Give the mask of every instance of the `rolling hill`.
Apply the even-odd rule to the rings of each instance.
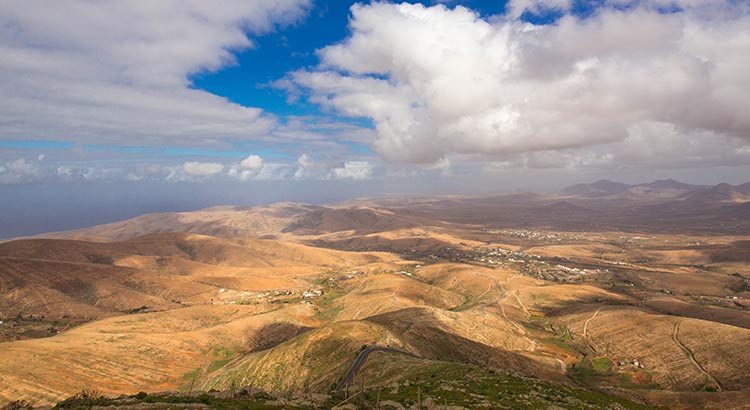
[[[19,398],[48,406],[83,389],[97,389],[109,395],[162,391],[220,390],[226,393],[247,385],[290,399],[321,397],[329,404],[359,389],[363,399],[377,394],[414,405],[413,392],[471,408],[498,405],[533,405],[542,408],[654,408],[662,405],[684,409],[740,404],[750,388],[744,349],[750,341],[750,276],[747,222],[738,222],[746,204],[713,200],[706,205],[688,198],[713,188],[687,186],[670,180],[630,187],[601,183],[595,189],[619,191],[603,196],[581,187],[579,196],[513,194],[478,197],[392,198],[326,206],[285,204],[256,208],[221,207],[189,213],[151,215],[114,224],[0,243],[0,405]],[[638,190],[689,192],[679,196],[648,193],[648,200],[622,198]]]

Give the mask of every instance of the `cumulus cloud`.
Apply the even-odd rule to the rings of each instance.
[[[19,184],[33,182],[40,180],[43,176],[43,172],[39,165],[23,158],[20,158],[13,161],[8,161],[0,164],[0,184]]]
[[[143,176],[138,175],[135,173],[131,171],[126,174],[125,179],[128,181],[134,182],[141,181],[143,180]]]
[[[246,33],[259,34],[273,29],[276,25],[292,23],[304,15],[310,0],[249,1],[227,0],[217,2],[170,0],[147,2],[135,0],[118,0],[95,2],[79,0],[63,0],[51,2],[10,0],[0,2],[0,91],[0,135],[7,139],[52,138],[60,136],[81,142],[152,144],[170,140],[189,145],[224,138],[256,138],[275,125],[275,119],[256,108],[244,107],[204,91],[190,87],[189,75],[217,70],[235,62],[232,52],[254,46]]]
[[[87,167],[81,174],[82,178],[87,181],[109,181],[116,180],[127,179],[127,175],[124,169],[120,168],[94,167]]]
[[[309,168],[313,166],[314,162],[310,156],[309,156],[305,153],[304,153],[299,156],[297,160],[297,164],[302,168]]]
[[[182,169],[187,175],[194,176],[209,176],[217,174],[221,172],[224,168],[223,164],[215,163],[193,162],[188,161],[182,165]]]
[[[649,6],[657,2],[633,2],[629,8],[604,7],[586,19],[565,14],[555,25],[536,26],[521,21],[512,13],[489,21],[462,7],[379,3],[352,6],[351,37],[318,51],[322,63],[316,69],[293,72],[287,81],[311,94],[311,100],[353,117],[367,117],[374,122],[377,138],[373,146],[387,161],[432,164],[448,156],[475,156],[502,161],[525,156],[525,163],[533,164],[535,155],[540,164],[556,162],[545,153],[591,149],[566,158],[583,164],[600,163],[626,157],[627,147],[646,124],[667,124],[681,139],[687,135],[703,138],[702,143],[750,138],[750,116],[746,115],[746,99],[750,92],[750,12],[736,2],[694,0],[695,6],[664,14]],[[565,1],[514,3],[525,9],[542,3],[566,11],[570,4]],[[598,151],[604,145],[622,153]],[[707,9],[709,3],[721,5]]]
[[[245,169],[245,170],[241,169],[241,168],[236,166],[232,166],[226,174],[230,177],[242,181],[247,181],[251,179],[255,176],[257,172]]]
[[[288,164],[270,163],[265,163],[261,167],[253,169],[244,169],[240,166],[232,166],[227,173],[228,177],[241,181],[276,180],[286,180],[292,178],[294,171],[294,167]]]
[[[263,158],[257,155],[250,155],[238,164],[233,165],[228,169],[227,175],[232,178],[242,181],[247,181],[255,178],[259,174],[260,174],[264,167],[264,163]]]
[[[343,179],[364,180],[372,178],[373,167],[368,161],[350,161],[344,163],[343,167],[333,168],[330,172],[329,177],[333,179]]]
[[[304,179],[309,178],[313,171],[313,169],[316,165],[312,158],[305,153],[304,153],[299,156],[297,160],[298,168],[295,172],[293,177],[296,179]]]
[[[69,178],[73,176],[74,171],[71,167],[67,166],[59,166],[56,171],[56,174],[61,177],[65,178]]]
[[[240,165],[244,168],[252,170],[257,170],[263,167],[263,160],[261,156],[255,155],[251,155],[241,161]]]

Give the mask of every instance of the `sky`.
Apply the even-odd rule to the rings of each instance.
[[[669,177],[693,183],[744,183],[750,175],[750,0],[554,0],[378,2],[295,0],[159,1],[5,0],[0,7],[0,238],[99,224],[148,212],[188,210],[223,204],[251,205],[280,201],[330,202],[357,196],[544,190],[605,178],[634,183]]]

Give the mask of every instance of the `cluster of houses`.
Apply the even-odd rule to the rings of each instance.
[[[631,359],[633,360],[625,361],[618,361],[617,363],[618,367],[623,367],[628,365],[632,365],[636,368],[644,369],[644,365],[637,359]]]
[[[595,272],[598,273],[601,271],[598,269],[593,270],[576,268],[577,267],[570,267],[558,264],[554,267],[562,271],[578,275],[584,275]]]
[[[525,263],[529,260],[538,260],[542,258],[537,255],[528,254],[523,252],[509,250],[497,247],[493,248],[488,248],[476,247],[473,249],[474,253],[469,259],[473,261],[493,265],[506,266],[505,262]]]
[[[494,228],[488,227],[490,228],[483,228],[482,231],[488,233],[500,235],[507,237],[532,240],[560,242],[564,240],[567,241],[578,241],[586,239],[586,237],[580,234],[570,233],[562,233],[538,231],[513,229],[508,229]]]
[[[243,305],[257,303],[264,299],[269,302],[276,301],[282,299],[289,299],[295,295],[295,290],[282,289],[280,290],[272,290],[260,292],[243,291],[238,293],[234,292],[230,295],[227,295],[223,302],[231,305],[236,304]],[[228,293],[226,288],[222,288],[218,291],[221,293]]]
[[[353,271],[348,272],[338,275],[340,276],[332,276],[326,279],[326,280],[329,284],[333,284],[343,280],[346,280],[360,277],[364,276],[364,272],[355,270]]]
[[[323,294],[322,290],[309,290],[302,292],[302,298],[305,299],[313,298],[321,296]]]

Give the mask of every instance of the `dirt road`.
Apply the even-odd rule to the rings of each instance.
[[[691,349],[690,349],[680,341],[678,337],[679,329],[683,319],[680,319],[675,322],[672,337],[673,341],[679,346],[694,365],[699,371],[705,375],[718,391],[722,391],[721,383],[701,365],[695,358],[694,354]]]

